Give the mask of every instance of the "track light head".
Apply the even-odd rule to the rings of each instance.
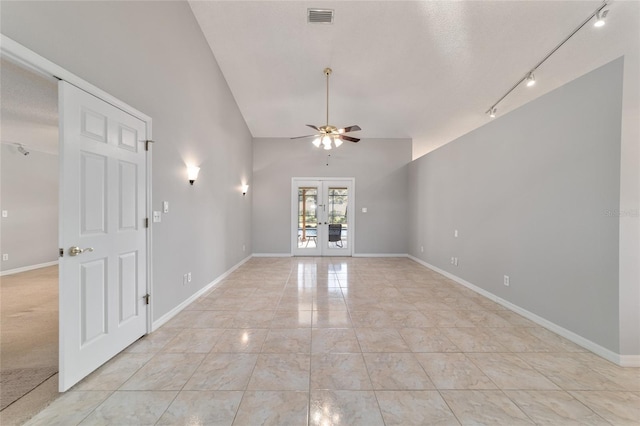
[[[609,11],[610,10],[606,9],[601,11],[596,12],[596,19],[594,23],[595,28],[596,27],[601,27],[605,25],[605,19]]]
[[[531,87],[535,85],[536,81],[533,72],[530,72],[527,77],[526,80],[526,85],[527,87]]]
[[[29,155],[30,153],[22,144],[18,144],[17,151],[25,156]]]
[[[494,118],[496,117],[497,109],[496,107],[492,107],[488,112],[490,118]]]

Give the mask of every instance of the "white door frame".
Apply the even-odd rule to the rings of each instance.
[[[355,191],[355,177],[293,177],[291,188],[291,220],[290,224],[291,236],[291,256],[303,256],[306,254],[297,253],[296,248],[298,236],[297,230],[298,216],[298,193],[297,189],[300,182],[313,181],[321,181],[325,182],[340,181],[346,181],[350,182],[349,205],[354,207],[348,209],[347,216],[348,225],[349,229],[347,234],[348,242],[348,246],[350,250],[349,254],[342,254],[336,253],[335,256],[352,256],[355,252]],[[306,256],[320,256],[323,254],[315,254],[311,253]],[[317,240],[319,245],[320,238],[318,236]]]
[[[0,33],[0,56],[1,56],[48,79],[63,80],[130,114],[146,123],[146,140],[152,140],[152,118],[123,102],[74,74],[43,57],[8,37]],[[147,230],[146,246],[147,256],[147,293],[152,294],[153,287],[152,270],[152,237],[151,226]],[[146,179],[146,216],[149,217],[152,207],[151,155],[148,153],[146,157],[147,174]],[[152,332],[153,303],[149,303],[147,311],[147,333]]]

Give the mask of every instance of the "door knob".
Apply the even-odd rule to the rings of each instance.
[[[94,249],[91,247],[87,247],[89,248],[82,249],[77,246],[73,246],[69,248],[69,255],[72,256],[76,256],[83,253],[84,252],[92,252]]]

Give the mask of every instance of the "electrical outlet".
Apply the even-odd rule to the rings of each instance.
[[[242,251],[245,252],[246,250],[246,248],[244,244],[242,247]]]
[[[452,257],[451,258],[450,262],[453,266],[455,260],[454,259],[456,258]]]
[[[8,261],[9,259],[9,255],[7,254],[3,254],[2,256],[2,260],[4,261]]]
[[[458,231],[456,228],[454,231],[454,237],[457,238],[458,238]]]
[[[154,223],[158,223],[161,222],[161,212],[159,211],[153,211],[153,221]]]
[[[7,218],[8,216],[8,211],[6,210],[2,210],[2,216],[3,218]]]
[[[510,286],[510,280],[509,276],[505,275],[504,276],[504,285],[506,286]]]
[[[183,277],[183,285],[186,285],[187,283],[187,274],[184,274]]]
[[[191,282],[192,280],[192,276],[190,271],[187,275],[187,282]]]
[[[457,266],[458,266],[458,259],[456,256],[454,259],[454,265]]]
[[[423,254],[424,250],[424,246],[421,246],[421,251]]]

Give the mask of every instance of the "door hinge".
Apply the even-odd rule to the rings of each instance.
[[[63,248],[59,248],[59,257],[63,257],[64,255],[64,250]]]
[[[151,143],[155,143],[155,141],[151,140],[146,140],[144,141],[145,143],[145,151],[149,151],[149,146]]]
[[[150,294],[146,294],[144,297],[145,301],[145,304],[148,305],[149,305],[150,301]]]
[[[145,228],[149,228],[149,218],[145,218],[144,222],[144,226]]]

